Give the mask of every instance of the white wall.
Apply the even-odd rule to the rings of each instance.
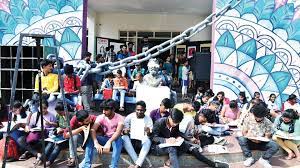
[[[183,31],[188,28],[196,24],[204,19],[204,17],[197,16],[191,15],[181,15],[159,14],[135,14],[113,13],[97,13],[95,26],[95,35],[98,36],[115,39],[119,39],[119,30],[129,30],[152,31]],[[191,39],[191,41],[202,41],[211,40],[211,27],[209,27],[204,30]],[[94,48],[94,44],[92,47],[89,42],[89,50]],[[89,35],[91,34],[89,30]]]
[[[91,9],[89,7],[88,12],[87,24],[88,32],[88,51],[92,53],[96,52],[94,51],[95,45],[96,29],[97,28],[96,23],[97,23],[96,21],[97,13]]]

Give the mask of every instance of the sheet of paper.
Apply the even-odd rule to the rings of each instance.
[[[84,140],[82,146],[85,146],[85,142],[86,143],[89,136],[90,128],[90,124],[89,124],[86,129],[83,130],[84,134]]]
[[[220,145],[208,145],[208,149],[207,147],[208,152],[213,153],[219,153],[217,154],[222,153],[228,153],[227,147]]]
[[[130,135],[131,139],[141,140],[142,141],[147,135],[145,133],[145,129],[144,131],[145,126],[144,119],[137,119],[135,118],[131,120],[130,127]]]
[[[278,130],[280,131],[276,131],[275,135],[280,138],[284,139],[295,140],[300,140],[300,136],[291,136],[289,133],[285,132]]]
[[[177,140],[176,143],[172,143],[172,144],[167,143],[159,144],[159,147],[162,148],[173,146],[181,146],[181,144],[185,141],[183,140],[185,139],[181,138]]]
[[[270,139],[263,137],[247,137],[248,139],[261,141],[264,142],[269,142],[270,140]]]

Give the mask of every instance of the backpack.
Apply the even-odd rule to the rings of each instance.
[[[19,159],[19,155],[17,145],[15,141],[11,138],[9,137],[8,143],[7,146],[8,144],[7,153],[7,159],[12,158],[15,160],[18,160]],[[4,139],[0,140],[0,160],[3,160],[4,158],[5,142],[6,138],[2,138]]]

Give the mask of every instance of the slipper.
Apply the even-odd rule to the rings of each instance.
[[[291,160],[295,157],[294,153],[293,155],[289,155],[285,157],[285,160]]]

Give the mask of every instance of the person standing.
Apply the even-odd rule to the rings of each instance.
[[[187,91],[189,85],[188,78],[189,75],[187,74],[189,74],[188,61],[185,61],[185,62],[182,68],[182,99],[186,99],[188,98]]]
[[[93,96],[93,78],[92,74],[88,74],[81,82],[81,86],[80,91],[82,99],[82,103],[84,107],[85,110],[90,110],[91,108],[91,104]],[[84,60],[87,64],[91,64],[91,59],[90,61],[92,54],[89,52],[88,51],[85,55]]]

